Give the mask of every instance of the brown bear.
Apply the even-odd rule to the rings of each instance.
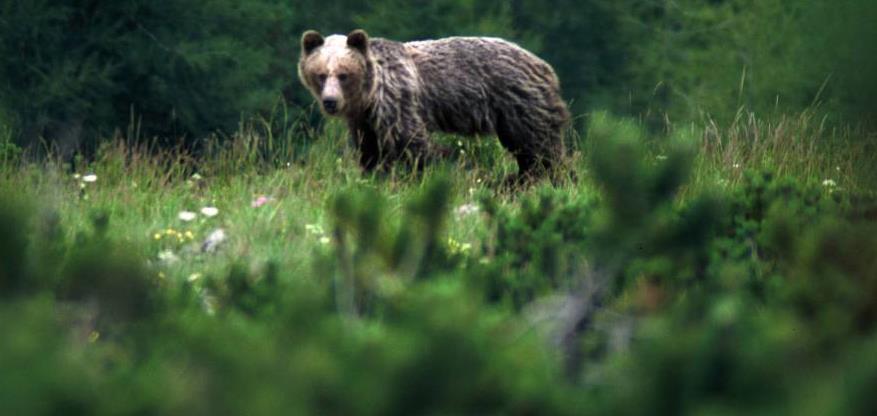
[[[340,116],[346,118],[353,142],[359,147],[362,167],[368,172],[388,161],[404,159],[417,162],[442,153],[442,149],[429,139],[429,133],[438,131],[466,135],[497,135],[501,143],[516,158],[521,176],[543,173],[559,161],[563,153],[562,133],[569,120],[569,113],[561,96],[558,78],[549,64],[515,44],[498,38],[478,37],[457,37],[404,43],[378,38],[371,38],[362,30],[355,30],[347,35],[333,35],[325,38],[315,31],[307,31],[302,36],[298,73],[301,81],[320,103],[323,112],[330,116]]]

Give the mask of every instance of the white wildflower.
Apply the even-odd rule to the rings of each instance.
[[[331,239],[330,238],[326,236],[322,236],[319,240],[322,245],[328,245],[331,241]]]
[[[832,188],[836,186],[836,182],[834,180],[830,179],[825,179],[824,181],[823,179],[822,185],[829,188]]]
[[[464,204],[460,206],[455,209],[455,214],[460,217],[478,213],[480,209],[477,204],[471,203],[467,203],[469,204]]]
[[[183,221],[188,222],[194,220],[197,216],[197,214],[193,212],[189,211],[182,211],[178,213],[178,218]]]
[[[96,182],[97,178],[97,175],[93,174],[88,174],[81,177],[83,182],[91,183]]]
[[[215,252],[219,247],[219,246],[225,242],[227,238],[226,234],[224,230],[219,228],[209,234],[202,244],[201,251],[206,253]]]
[[[218,208],[212,206],[208,206],[206,207],[202,207],[200,211],[204,216],[208,217],[212,217],[216,216],[219,212]]]
[[[171,250],[164,250],[158,253],[158,258],[160,262],[166,265],[170,265],[178,262],[181,259]]]

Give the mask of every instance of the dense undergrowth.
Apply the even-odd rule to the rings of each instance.
[[[399,171],[376,177],[362,177],[340,131],[331,127],[309,148],[294,149],[245,125],[234,139],[194,157],[182,151],[154,151],[119,140],[104,146],[93,161],[27,162],[11,147],[4,147],[0,203],[0,414],[872,414],[877,412],[877,255],[877,200],[873,191],[873,138],[857,131],[826,131],[807,113],[771,121],[742,114],[732,125],[678,129],[667,137],[646,137],[637,125],[602,114],[591,116],[589,133],[572,145],[565,178],[512,191],[499,186],[514,167],[494,140],[456,142],[460,156],[417,175]]]

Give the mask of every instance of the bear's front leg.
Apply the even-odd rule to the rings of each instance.
[[[381,152],[381,148],[379,145],[378,136],[372,128],[366,125],[351,125],[349,129],[351,136],[351,140],[355,145],[359,152],[359,162],[361,167],[365,172],[370,173],[383,164],[385,157]]]
[[[376,120],[376,124],[380,127],[375,129],[377,133],[379,153],[388,161],[400,161],[412,167],[422,167],[424,163],[432,160],[441,154],[438,146],[431,142],[429,133],[423,120],[415,112],[398,109],[393,116],[387,117],[381,120]]]

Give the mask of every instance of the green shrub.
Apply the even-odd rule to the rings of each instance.
[[[578,283],[586,260],[585,253],[596,202],[587,197],[571,198],[544,186],[536,192],[521,199],[519,210],[496,207],[496,203],[486,196],[482,200],[490,219],[489,227],[496,235],[482,251],[493,254],[493,258],[486,264],[474,265],[476,273],[474,282],[486,295],[489,300],[508,302],[516,308],[520,308],[537,298],[557,290],[570,289]]]

